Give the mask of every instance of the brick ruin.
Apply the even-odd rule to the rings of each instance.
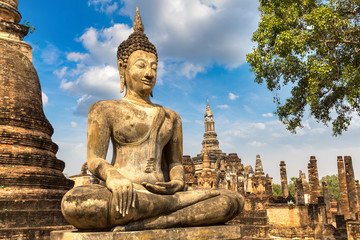
[[[225,154],[219,147],[219,143],[215,129],[215,123],[211,109],[209,105],[209,101],[207,101],[207,105],[204,117],[205,131],[202,143],[203,147],[200,154],[192,158],[187,155],[183,156],[183,163],[185,170],[186,187],[189,189],[198,188],[223,188],[240,192],[244,194],[251,194],[272,195],[272,178],[264,174],[261,160],[259,155],[256,156],[255,173],[251,166],[244,166],[236,153]]]
[[[295,196],[291,196],[288,185],[285,161],[280,161],[280,173],[282,196],[274,196],[272,192],[272,178],[265,174],[260,156],[256,155],[255,172],[251,165],[244,166],[241,160],[236,153],[225,154],[220,150],[215,129],[215,122],[208,101],[205,116],[205,129],[202,152],[195,157],[183,156],[183,163],[185,168],[186,184],[187,189],[198,188],[224,188],[241,192],[245,197],[245,205],[244,212],[228,224],[240,224],[245,236],[254,239],[360,239],[359,206],[360,187],[359,181],[355,179],[351,156],[337,157],[340,194],[340,203],[330,201],[327,183],[319,181],[316,156],[311,156],[308,165],[308,181],[304,172],[299,171],[299,176],[295,181]]]
[[[58,147],[51,139],[53,129],[43,112],[41,89],[37,73],[32,63],[32,47],[22,40],[28,33],[29,28],[18,24],[21,18],[20,14],[17,10],[18,0],[0,0],[0,90],[0,210],[0,239],[47,239],[51,230],[68,228],[63,226],[68,224],[63,217],[60,208],[61,197],[73,186],[73,181],[66,179],[62,172],[65,166],[63,161],[57,159],[56,154]]]

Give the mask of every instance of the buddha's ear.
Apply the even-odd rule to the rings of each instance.
[[[118,69],[120,77],[120,91],[121,93],[124,92],[124,86],[126,85],[125,76],[125,67],[123,61],[124,60],[118,60],[117,65],[118,65]]]

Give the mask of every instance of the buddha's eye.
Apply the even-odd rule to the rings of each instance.
[[[139,63],[136,63],[136,66],[140,68],[145,68],[145,66],[146,68],[145,63],[141,62],[137,62]]]
[[[154,70],[157,70],[157,65],[155,64],[153,64],[151,68]]]

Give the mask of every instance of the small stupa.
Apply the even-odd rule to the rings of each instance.
[[[32,63],[32,47],[23,41],[30,28],[19,24],[21,16],[17,9],[19,0],[0,0],[0,141],[0,239],[47,239],[51,230],[65,228],[60,226],[69,225],[61,214],[60,203],[63,195],[73,186],[73,182],[65,177],[62,172],[65,166],[64,162],[56,158],[58,147],[52,140],[53,128],[43,113],[42,94],[39,79],[36,71]]]

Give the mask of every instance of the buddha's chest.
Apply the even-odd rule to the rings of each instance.
[[[147,139],[152,135],[156,134],[158,141],[166,139],[169,135],[171,131],[168,131],[173,128],[170,123],[170,119],[166,116],[158,116],[161,115],[158,110],[153,109],[152,111],[140,110],[133,111],[120,114],[118,118],[114,119],[112,131],[112,135],[114,140],[121,145],[122,144],[134,144],[139,143]]]

